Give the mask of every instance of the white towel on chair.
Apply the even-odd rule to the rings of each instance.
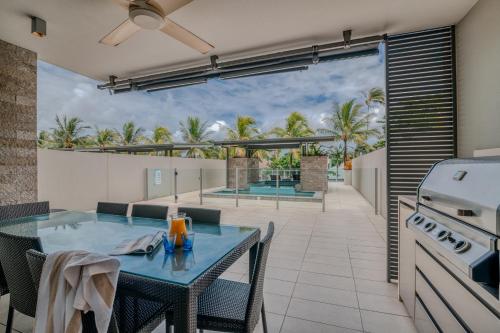
[[[119,272],[120,263],[118,259],[84,251],[60,251],[48,255],[43,267],[39,288],[34,333],[77,333],[82,332],[82,313],[93,311],[98,332],[107,332],[111,317]]]

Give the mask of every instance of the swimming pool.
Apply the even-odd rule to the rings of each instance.
[[[255,185],[251,185],[246,189],[239,189],[238,194],[242,195],[265,196],[276,196],[276,187],[269,186]],[[278,188],[278,192],[280,196],[287,197],[302,197],[311,198],[315,196],[317,192],[300,191],[296,191],[294,187],[290,186],[283,186]],[[223,189],[211,192],[215,194],[226,195],[236,195],[236,189]]]

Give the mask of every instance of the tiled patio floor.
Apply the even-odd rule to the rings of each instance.
[[[321,203],[280,202],[280,210],[276,210],[274,201],[240,200],[240,207],[236,208],[233,199],[204,199],[204,206],[223,208],[222,218],[224,224],[252,225],[261,227],[265,233],[268,221],[276,222],[276,231],[267,265],[265,287],[265,301],[270,332],[300,333],[309,332],[415,332],[414,327],[403,306],[397,299],[397,286],[385,282],[385,271],[386,261],[384,220],[379,216],[374,215],[373,208],[351,187],[332,183],[326,201],[327,212],[321,213]],[[248,279],[248,257],[245,256],[224,274],[225,278],[244,281]],[[25,333],[31,326],[31,319],[18,316],[14,326]],[[187,194],[180,197],[179,204],[198,204],[197,194]],[[7,308],[6,297],[1,300],[0,321],[5,324]],[[170,198],[153,201],[173,205]],[[163,333],[166,328],[160,327],[156,330]],[[255,332],[262,332],[260,323]]]

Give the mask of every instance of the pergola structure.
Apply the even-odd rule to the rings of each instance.
[[[166,144],[152,144],[130,145],[113,146],[105,147],[76,148],[74,149],[57,149],[60,150],[64,150],[86,152],[92,152],[101,153],[105,152],[112,153],[125,153],[132,154],[141,153],[160,152],[164,152],[165,156],[173,156],[173,151],[183,151],[188,150],[194,148],[200,148],[200,149],[213,147],[213,144],[209,143],[192,144],[184,143],[168,143]]]

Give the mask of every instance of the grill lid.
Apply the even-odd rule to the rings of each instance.
[[[434,209],[500,237],[500,157],[481,157],[483,158],[453,159],[440,162],[434,165],[420,185],[418,191],[418,203]]]

